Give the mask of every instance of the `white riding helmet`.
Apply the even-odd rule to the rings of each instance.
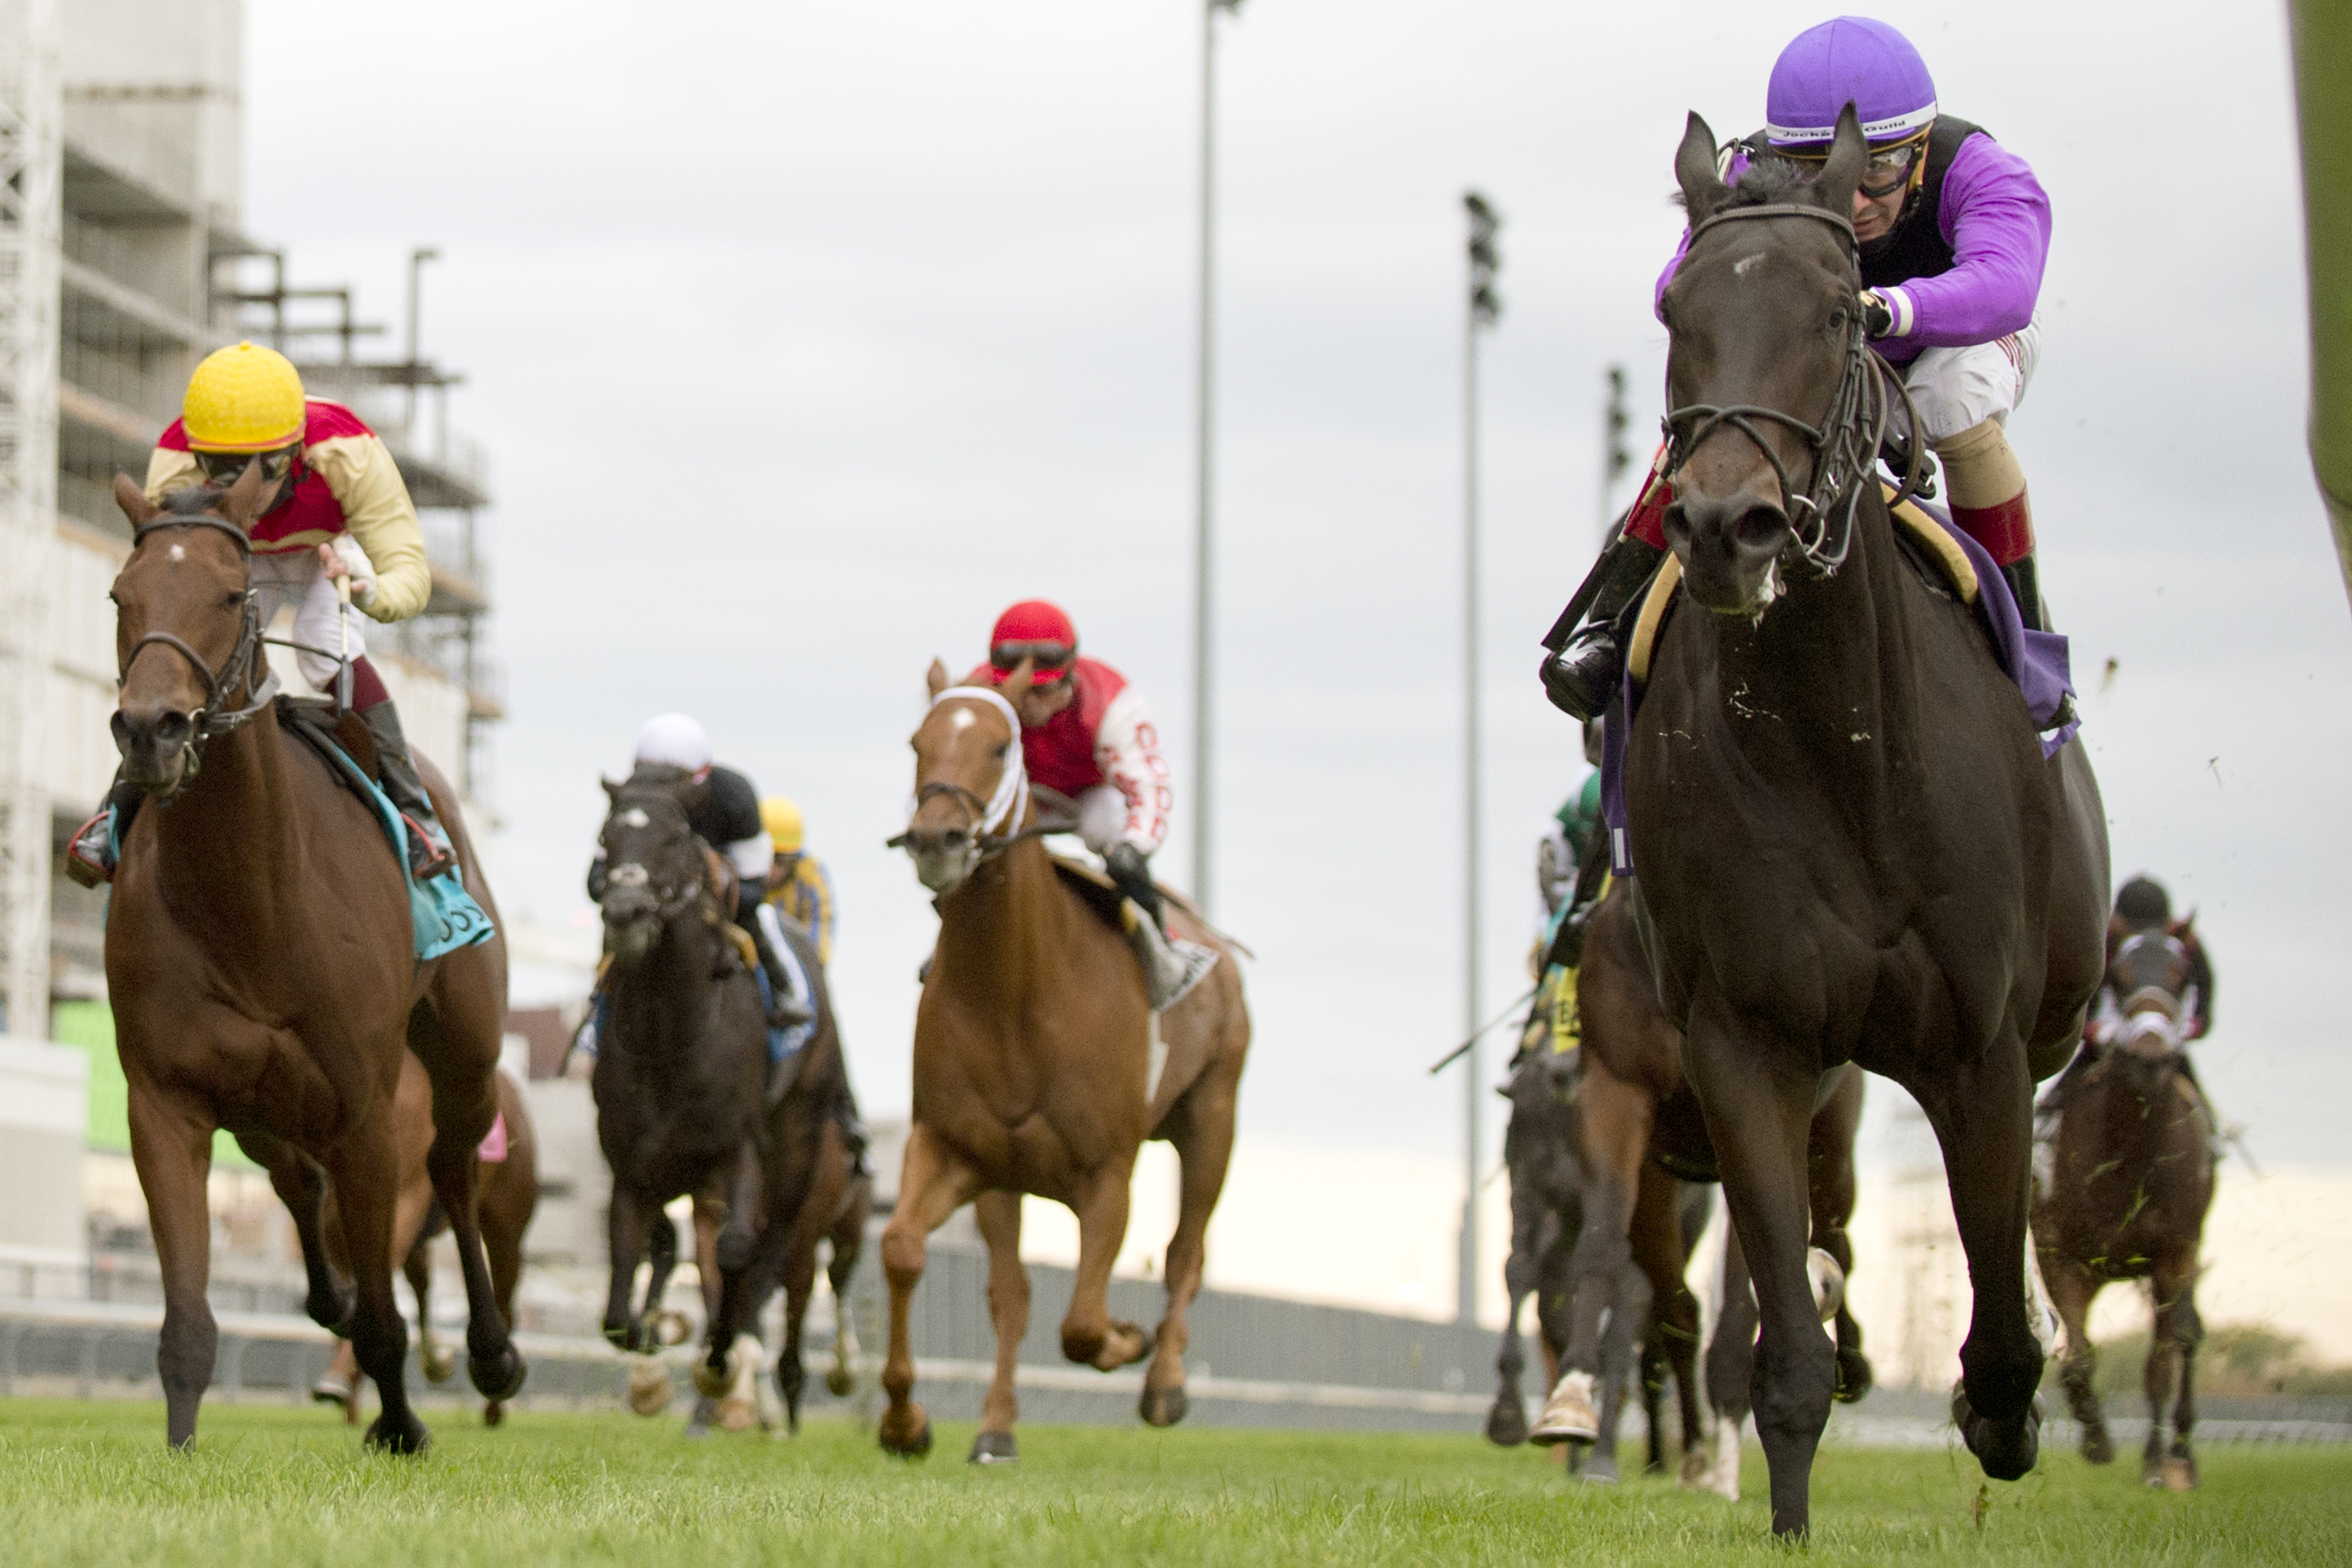
[[[635,755],[635,762],[672,765],[691,773],[699,773],[712,764],[711,742],[702,726],[688,714],[669,711],[656,716],[646,722],[636,739]]]

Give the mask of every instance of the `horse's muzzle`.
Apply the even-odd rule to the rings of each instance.
[[[1743,488],[1720,500],[1692,492],[1679,496],[1664,515],[1664,529],[1670,547],[1681,561],[1685,586],[1696,602],[1717,614],[1760,616],[1782,590],[1779,559],[1793,537],[1790,521],[1782,507]]]
[[[937,829],[909,828],[904,838],[905,848],[914,862],[919,882],[935,896],[943,896],[957,889],[970,876],[978,863],[979,847],[973,835],[964,826],[953,826]]]
[[[192,714],[177,709],[159,707],[150,710],[118,709],[110,720],[110,730],[123,763],[124,778],[150,791],[168,792],[181,784],[195,733],[195,722]]]

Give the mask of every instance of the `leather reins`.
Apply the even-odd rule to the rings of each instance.
[[[265,665],[263,678],[257,687],[251,679],[263,640],[257,590],[252,587],[249,579],[243,596],[238,640],[218,670],[212,668],[191,643],[169,631],[150,631],[136,640],[118,668],[118,692],[124,686],[137,658],[148,646],[161,646],[179,655],[195,672],[205,687],[205,702],[191,715],[191,732],[182,748],[184,761],[180,780],[159,800],[166,805],[184,792],[200,772],[202,745],[209,739],[236,731],[274,701],[279,691],[278,677]],[[153,533],[169,529],[211,528],[236,541],[241,560],[250,563],[251,541],[244,531],[227,521],[207,515],[174,515],[152,520],[134,530],[134,551]],[[242,689],[251,699],[244,707],[221,711],[222,703]]]
[[[1663,421],[1669,449],[1664,477],[1669,482],[1708,437],[1726,426],[1747,437],[1770,463],[1792,515],[1793,547],[1823,576],[1833,575],[1850,551],[1853,522],[1890,424],[1895,398],[1900,398],[1910,439],[1906,471],[1889,509],[1915,493],[1924,468],[1924,448],[1913,401],[1901,377],[1870,349],[1863,316],[1856,310],[1844,352],[1845,362],[1827,415],[1817,427],[1783,410],[1761,405],[1689,405],[1671,411]],[[1858,244],[1850,217],[1830,209],[1804,203],[1772,203],[1727,208],[1705,219],[1691,230],[1689,249],[1713,227],[1735,221],[1802,217],[1826,223],[1839,233],[1858,275]],[[1812,484],[1802,495],[1793,492],[1787,466],[1755,421],[1780,424],[1806,442],[1815,462]]]

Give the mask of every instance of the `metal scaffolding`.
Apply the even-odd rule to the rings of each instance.
[[[49,605],[56,497],[63,113],[55,0],[0,0],[0,1031],[37,1038],[46,1037],[50,963],[47,925],[52,822],[42,754],[52,660]]]

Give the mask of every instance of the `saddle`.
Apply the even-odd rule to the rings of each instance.
[[[1163,1011],[1184,998],[1213,967],[1220,954],[1214,947],[1153,931],[1148,917],[1129,917],[1129,901],[1108,874],[1087,863],[1049,853],[1047,858],[1066,886],[1134,950],[1144,971],[1153,1013]],[[1160,895],[1206,927],[1207,921],[1189,900],[1164,886],[1159,886]]]

